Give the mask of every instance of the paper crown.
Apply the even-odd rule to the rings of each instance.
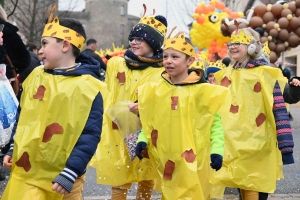
[[[165,43],[163,49],[165,50],[171,48],[186,54],[190,56],[194,56],[195,54],[194,48],[190,43],[186,42],[185,37],[183,32],[179,32],[174,38],[170,38],[170,36],[176,27],[171,31],[171,32],[169,36],[165,41]]]
[[[269,58],[270,56],[270,54],[271,52],[268,46],[268,41],[266,41],[263,46],[262,52],[263,51]]]
[[[234,32],[232,33],[230,43],[234,43],[249,44],[251,43],[251,41],[254,37],[249,35],[245,35],[245,33],[243,29],[241,29],[239,33]]]
[[[149,26],[155,29],[156,30],[165,37],[165,36],[167,32],[167,28],[163,23],[158,20],[153,17],[155,16],[145,16],[141,18],[138,24],[144,24]]]
[[[208,64],[208,68],[212,67],[221,69],[226,68],[226,65],[221,61],[223,60],[216,60],[218,61],[209,62]]]
[[[208,63],[207,59],[203,56],[199,55],[196,54],[195,61],[188,67],[190,68],[194,68],[199,69],[199,68],[205,71],[206,71],[207,66],[208,68]]]
[[[67,40],[81,51],[83,48],[84,47],[85,39],[82,35],[71,29],[60,25],[58,17],[56,17],[51,23],[47,23],[44,28],[44,30],[42,36],[43,37],[53,37],[58,38],[63,40]]]
[[[156,19],[154,15],[155,13],[155,9],[153,9],[153,16],[145,16],[147,9],[146,5],[144,3],[143,5],[144,9],[144,13],[143,15],[138,23],[139,24],[144,24],[149,26],[156,30],[165,37],[167,32],[167,28],[163,23]]]

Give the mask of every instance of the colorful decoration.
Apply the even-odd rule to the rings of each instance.
[[[261,35],[260,41],[264,43],[268,41],[268,46],[270,50],[270,62],[272,65],[277,61],[281,54],[283,52],[292,48],[297,47],[300,43],[300,0],[296,0],[282,5],[280,4],[267,4],[269,5],[260,4],[254,7],[247,11],[247,22],[242,22],[238,25],[241,27],[250,27],[257,30]],[[232,25],[229,26],[229,31],[223,24],[221,29],[224,36],[229,36],[233,30],[231,28]]]
[[[227,48],[225,44],[229,41],[230,38],[224,37],[220,31],[221,24],[223,19],[230,18],[235,19],[243,16],[243,13],[239,12],[231,12],[231,10],[225,6],[223,2],[215,0],[211,0],[209,4],[201,3],[196,7],[195,12],[192,16],[196,19],[192,26],[190,33],[191,39],[194,45],[201,51],[205,51],[205,53],[208,57],[209,60],[213,54],[217,52],[219,56],[223,58],[227,55]]]
[[[104,62],[107,63],[108,59],[104,56],[107,55],[110,57],[119,56],[119,57],[123,57],[126,50],[125,48],[124,50],[124,46],[120,47],[116,47],[114,43],[112,43],[113,50],[109,49],[105,49],[107,50],[100,49],[99,51],[95,51],[95,53],[99,55]]]

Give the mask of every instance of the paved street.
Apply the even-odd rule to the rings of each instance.
[[[295,145],[294,152],[295,164],[286,166],[284,167],[284,171],[285,179],[278,181],[277,185],[277,189],[275,194],[270,195],[269,200],[300,200],[300,145],[300,103],[291,106],[291,112],[295,120],[291,122],[292,126]],[[109,200],[111,191],[109,186],[101,185],[96,184],[95,171],[93,168],[89,168],[87,174],[86,182],[84,188],[84,200]],[[227,189],[225,193],[226,193],[224,200],[238,200],[237,193],[237,189]],[[0,181],[0,194],[2,194],[8,179],[9,174],[9,170],[5,169],[3,173],[7,176],[5,181]],[[136,185],[134,184],[129,191],[128,199],[135,199]],[[154,191],[153,195],[153,199],[160,199],[160,195]]]

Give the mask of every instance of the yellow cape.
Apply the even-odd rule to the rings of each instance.
[[[156,172],[151,165],[149,159],[144,159],[141,161],[137,158],[131,161],[127,151],[126,146],[119,130],[113,128],[111,119],[104,113],[104,121],[101,141],[98,146],[96,153],[91,162],[92,167],[96,168],[97,174],[97,182],[100,184],[105,184],[115,186],[119,186],[128,183],[138,182],[144,180],[154,180],[157,176]],[[107,67],[106,77],[105,81],[111,96],[110,104],[113,105],[118,102],[127,101],[131,101],[133,102],[137,100],[137,90],[139,86],[150,81],[157,80],[159,79],[164,68],[155,68],[149,67],[143,70],[131,70],[126,66],[124,58],[118,57],[114,57],[109,60]]]
[[[20,104],[22,110],[20,116],[17,129],[14,140],[13,164],[11,176],[7,186],[2,196],[1,200],[10,200],[14,199],[23,200],[35,199],[44,200],[59,200],[63,198],[62,194],[52,191],[52,181],[65,167],[66,162],[78,139],[82,132],[88,118],[93,100],[98,93],[105,88],[105,84],[89,75],[85,75],[73,77],[58,75],[52,75],[44,72],[43,66],[35,69],[27,78],[22,85],[24,89]]]
[[[207,198],[210,192],[211,186],[208,181],[211,173],[210,162],[210,130],[216,114],[221,109],[229,110],[229,106],[230,98],[228,89],[224,87],[204,83],[185,86],[175,86],[170,84],[163,80],[147,83],[139,88],[139,111],[143,129],[149,142],[148,149],[150,160],[157,171],[159,175],[163,195],[163,199],[193,199],[202,200]],[[228,104],[224,103],[224,99],[229,99]],[[174,168],[173,173],[168,171]]]
[[[225,153],[223,167],[217,172],[213,183],[220,185],[268,193],[273,193],[276,188],[276,180],[283,177],[282,170],[282,162],[281,153],[278,148],[277,143],[276,126],[273,114],[273,93],[275,83],[277,79],[282,92],[287,81],[287,79],[283,77],[282,73],[279,69],[266,66],[254,67],[256,68],[247,69],[243,68],[239,69],[227,68],[215,73],[216,78],[218,83],[229,88],[231,92],[232,99],[230,113],[222,116],[228,118],[225,128]]]

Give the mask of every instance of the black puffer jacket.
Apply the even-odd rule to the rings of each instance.
[[[13,78],[13,75],[12,70],[5,56],[6,54],[7,53],[16,69],[16,73],[20,73],[28,67],[30,63],[31,58],[29,53],[26,48],[26,47],[17,32],[18,32],[19,29],[15,26],[7,22],[0,18],[0,24],[4,24],[5,25],[3,31],[3,44],[0,48],[0,63],[3,63],[7,65],[6,70],[7,70],[6,74],[8,78]]]

